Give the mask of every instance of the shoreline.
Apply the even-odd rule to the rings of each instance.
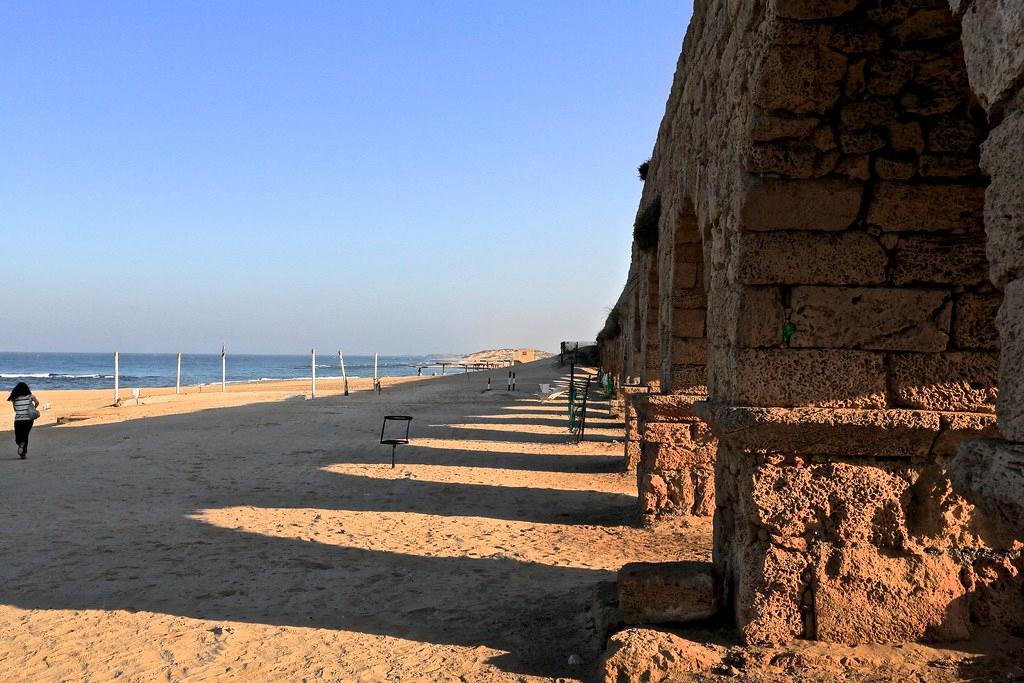
[[[41,417],[35,421],[35,426],[73,426],[77,424],[94,425],[146,418],[190,413],[206,410],[296,399],[311,400],[311,379],[244,380],[226,383],[226,391],[221,392],[220,383],[183,385],[178,395],[173,387],[120,387],[121,403],[115,407],[113,387],[98,389],[48,389],[32,390],[40,402]],[[317,399],[344,395],[341,377],[317,377]],[[413,381],[423,381],[443,376],[381,376],[380,381],[383,388]],[[349,377],[349,393],[372,391],[373,377]],[[13,431],[13,411],[7,406],[0,410],[0,431]],[[131,392],[136,388],[141,392],[137,404]]]

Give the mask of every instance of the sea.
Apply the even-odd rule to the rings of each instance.
[[[0,352],[0,392],[22,380],[33,389],[91,389],[113,387],[114,357],[112,353],[54,353]],[[249,355],[227,353],[226,358],[226,380],[230,383],[254,382],[287,379],[310,379],[311,372],[311,355]],[[119,353],[119,383],[122,388],[147,387],[174,387],[176,380],[177,353]],[[216,354],[182,354],[181,385],[219,384],[221,380],[221,355]],[[451,362],[451,357],[414,355],[379,355],[378,360],[379,376],[405,376],[417,374],[417,365],[436,365],[442,361]],[[351,378],[372,377],[374,364],[373,355],[345,355],[346,374]],[[337,354],[317,354],[317,379],[341,378]],[[440,369],[424,368],[422,374],[441,373]]]

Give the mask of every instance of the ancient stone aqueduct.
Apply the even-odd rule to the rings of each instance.
[[[961,639],[976,625],[1024,628],[1024,153],[1024,3],[1019,0],[697,0],[645,181],[627,282],[598,341],[604,367],[614,375],[627,423],[626,458],[637,473],[642,512],[648,520],[668,514],[714,515],[713,573],[719,597],[747,642],[783,642],[800,637],[842,642]]]

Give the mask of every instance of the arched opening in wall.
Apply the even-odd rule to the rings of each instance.
[[[660,349],[659,322],[660,312],[659,263],[656,254],[650,254],[646,259],[645,272],[642,276],[640,303],[641,301],[642,358],[641,382],[656,391],[660,381],[660,364],[661,358]]]
[[[668,232],[660,242],[659,255],[661,282],[661,323],[659,331],[661,342],[660,374],[662,393],[705,396],[707,392],[706,367],[707,348],[706,325],[706,301],[702,242],[695,212],[691,202],[687,201],[674,210]]]
[[[1006,576],[987,571],[963,545],[1005,559],[1007,536],[982,533],[968,541],[964,529],[992,528],[979,510],[952,490],[946,464],[959,442],[994,429],[999,343],[994,320],[1002,295],[989,283],[983,217],[987,179],[979,167],[980,145],[989,131],[986,117],[968,85],[958,22],[944,0],[864,1],[839,16],[807,22],[804,0],[775,0],[753,88],[743,184],[729,266],[729,287],[712,291],[712,302],[728,302],[728,367],[715,367],[714,400],[730,406],[713,414],[720,437],[716,473],[715,560],[735,603],[737,621],[747,641],[782,641],[801,636],[836,642],[968,637],[971,622],[995,618],[988,596],[1004,589]],[[811,481],[829,491],[827,505],[792,488],[795,481]],[[926,577],[911,574],[922,561],[922,547],[943,566]],[[976,588],[948,598],[941,591],[960,580]],[[754,572],[770,565],[775,573],[770,585]],[[872,503],[863,497],[868,489],[891,491]],[[912,444],[902,436],[918,429],[922,441]],[[1019,584],[1009,592],[1022,603]],[[785,555],[786,569],[771,563]],[[774,459],[758,462],[767,449]],[[844,511],[858,510],[856,523]]]

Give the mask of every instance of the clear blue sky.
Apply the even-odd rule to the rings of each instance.
[[[381,353],[467,351],[507,344],[553,350],[560,339],[593,338],[625,280],[634,213],[641,189],[635,169],[651,152],[692,5],[680,0],[480,2],[50,2],[26,0],[0,3],[0,248],[8,278],[0,293],[1,351],[217,351],[223,340],[236,352],[301,352],[311,347]]]

